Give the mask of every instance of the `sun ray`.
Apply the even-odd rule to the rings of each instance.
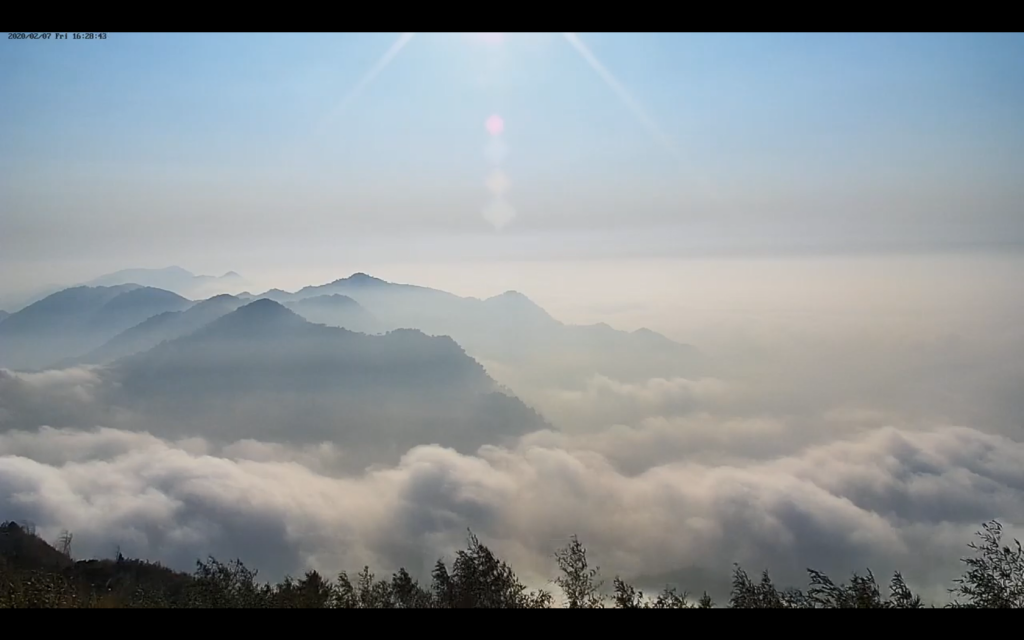
[[[318,129],[318,133],[322,133],[362,92],[394,59],[414,37],[415,32],[406,32],[401,35],[374,65],[342,99],[336,108],[328,114],[321,123]]]
[[[681,157],[671,139],[632,96],[629,92],[597,58],[575,33],[562,33],[564,38],[605,82],[647,130],[657,144],[665,148],[674,159],[680,161]]]

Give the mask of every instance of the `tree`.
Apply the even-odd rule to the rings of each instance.
[[[63,530],[58,540],[58,550],[64,555],[70,559],[72,558],[72,546],[73,534],[67,530]]]
[[[568,545],[555,553],[557,563],[562,575],[554,580],[555,584],[559,586],[565,594],[568,601],[569,608],[603,608],[603,598],[599,591],[603,581],[598,580],[599,568],[590,568],[586,556],[586,550],[579,541],[577,536],[573,535]]]
[[[1012,546],[1002,544],[1002,525],[994,520],[983,525],[983,530],[976,533],[982,543],[971,542],[967,546],[976,552],[975,557],[960,559],[969,568],[964,575],[954,581],[956,585],[950,592],[956,596],[966,598],[967,603],[953,602],[954,606],[965,606],[975,608],[1024,608],[1024,550],[1019,540],[1014,539]]]
[[[545,608],[551,605],[552,595],[544,591],[531,592],[522,584],[507,563],[501,561],[469,530],[467,549],[458,551],[450,572],[440,559],[433,572],[433,590],[439,606],[457,608]]]
[[[924,608],[920,597],[913,594],[907,586],[901,573],[896,571],[890,583],[890,598],[887,604],[889,608]]]
[[[303,579],[296,583],[298,606],[302,608],[325,608],[330,607],[334,600],[334,587],[329,580],[325,581],[317,571],[307,571]]]
[[[815,608],[881,608],[885,606],[882,601],[879,589],[872,572],[868,569],[867,576],[861,577],[857,573],[853,574],[850,585],[837,585],[827,576],[821,572],[812,569],[808,569],[811,585],[807,593],[807,598],[811,606]]]
[[[697,608],[704,609],[709,609],[714,607],[714,604],[710,596],[705,591],[701,597],[698,602]]]
[[[675,587],[667,586],[656,599],[651,608],[658,609],[684,609],[695,608],[688,601],[688,594],[685,592],[678,594]]]
[[[443,561],[440,558],[436,563],[431,575],[432,577],[432,591],[434,606],[440,608],[454,608],[455,604],[455,585]]]
[[[388,582],[375,580],[375,576],[370,570],[368,566],[364,566],[364,568],[357,577],[357,597],[360,608],[377,609],[393,608],[393,600],[391,586]]]
[[[429,608],[432,604],[431,594],[420,586],[408,573],[404,568],[400,568],[398,572],[392,575],[391,591],[395,605],[400,608]]]
[[[630,609],[637,608],[645,608],[643,593],[632,586],[623,581],[620,577],[616,576],[613,581],[614,594],[613,598],[616,608]]]
[[[754,583],[743,569],[739,565],[735,565],[733,576],[733,587],[730,602],[730,606],[734,608],[797,608],[804,604],[805,596],[797,590],[789,590],[785,592],[779,592],[774,585],[767,570],[763,571],[760,583]]]
[[[206,563],[199,561],[186,597],[190,606],[201,608],[257,608],[271,606],[273,593],[270,585],[256,583],[257,571],[248,569],[239,559],[225,564],[218,561],[211,556]],[[283,587],[286,591],[293,586],[291,578],[286,578]]]
[[[359,600],[355,588],[352,584],[346,572],[342,571],[337,578],[334,596],[333,608],[359,608]]]

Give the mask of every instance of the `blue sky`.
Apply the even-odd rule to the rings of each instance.
[[[1024,179],[1024,36],[1011,34],[578,34],[678,150],[674,159],[583,57],[560,34],[506,34],[501,42],[486,42],[461,34],[418,34],[342,113],[335,113],[343,99],[400,34],[111,34],[103,41],[9,41],[0,51],[2,111],[0,255],[20,262],[102,254],[130,244],[155,260],[176,263],[208,250],[213,236],[222,252],[271,251],[284,259],[322,241],[323,233],[373,238],[384,251],[390,237],[437,236],[449,253],[479,242],[520,253],[582,232],[608,234],[587,243],[597,256],[631,233],[638,253],[683,238],[690,244],[740,236],[782,243],[899,240],[910,243],[1024,241]],[[492,169],[482,150],[489,138],[482,124],[494,112],[505,118],[507,200],[518,216],[498,232],[479,213],[491,198],[483,183]]]

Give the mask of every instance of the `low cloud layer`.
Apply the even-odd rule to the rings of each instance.
[[[146,434],[107,429],[87,431],[48,429],[0,435],[0,507],[7,518],[33,521],[43,536],[55,539],[63,527],[74,532],[77,555],[112,554],[117,545],[127,554],[161,560],[183,568],[209,553],[224,558],[239,556],[269,577],[313,567],[330,572],[370,565],[386,571],[404,565],[423,576],[433,559],[454,553],[469,526],[532,582],[541,583],[555,575],[551,552],[573,533],[581,535],[605,570],[640,579],[672,572],[701,571],[725,580],[734,561],[756,570],[768,566],[780,580],[799,581],[806,565],[843,574],[868,565],[880,572],[897,568],[935,597],[958,572],[957,559],[982,521],[995,517],[1019,531],[1024,493],[1024,443],[962,427],[947,426],[919,432],[885,428],[768,460],[712,465],[679,458],[632,475],[618,470],[611,457],[552,433],[531,434],[512,449],[485,447],[472,457],[432,445],[409,450],[399,465],[351,477],[332,472],[336,452],[331,445],[301,449],[249,441],[216,448],[199,439],[170,442]],[[607,442],[629,438],[612,430],[598,437],[594,448],[612,450]],[[632,434],[636,442],[652,435],[643,427]],[[682,584],[692,590],[721,585]]]

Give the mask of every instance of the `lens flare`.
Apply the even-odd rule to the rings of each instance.
[[[501,199],[496,199],[483,209],[482,214],[485,220],[494,226],[495,230],[499,230],[508,224],[516,215],[515,209],[509,204]]]
[[[485,128],[491,135],[496,136],[500,135],[504,129],[504,120],[499,115],[495,114],[489,117],[485,122]]]
[[[502,171],[497,169],[491,173],[486,182],[488,189],[497,196],[500,196],[508,190],[510,183],[508,179]]]
[[[486,158],[492,165],[501,165],[508,153],[508,150],[506,146],[500,138],[492,138],[489,144],[484,147],[484,154]]]

